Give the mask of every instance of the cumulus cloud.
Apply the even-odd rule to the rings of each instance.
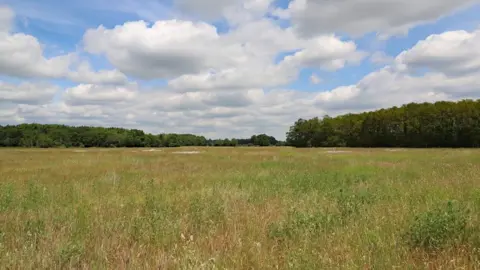
[[[299,51],[292,55],[285,58],[285,63],[299,67],[310,67],[323,69],[333,71],[343,68],[347,62],[358,63],[364,58],[365,53],[357,51],[355,42],[344,42],[333,36],[321,36],[311,40],[303,50]]]
[[[142,21],[126,23],[113,29],[107,29],[102,26],[96,29],[88,30],[84,37],[85,48],[89,53],[104,53],[109,61],[123,72],[142,78],[166,78],[187,73],[195,73],[211,67],[226,66],[233,64],[234,58],[240,48],[234,48],[225,46],[224,50],[218,50],[222,44],[217,42],[219,38],[215,27],[205,23],[195,23],[188,21],[159,21],[150,27],[147,23]],[[228,57],[229,52],[233,55]]]
[[[19,104],[30,104],[32,105],[49,103],[52,99],[55,93],[60,90],[57,86],[52,85],[44,83],[29,83],[13,84],[2,82],[0,80],[0,108],[2,107],[2,103],[5,102]]]
[[[65,103],[72,105],[97,105],[117,103],[123,103],[132,100],[136,97],[137,93],[136,89],[136,85],[126,86],[109,86],[101,85],[85,84],[81,84],[71,88],[67,88],[63,96]]]
[[[15,15],[12,9],[5,6],[0,6],[0,74],[24,78],[39,77],[47,77],[58,78],[64,76],[68,70],[70,63],[72,59],[72,55],[66,55],[49,58],[43,57],[43,49],[41,45],[35,37],[21,33],[11,34],[10,32]]]
[[[218,72],[212,71],[200,74],[184,75],[169,81],[169,86],[174,89],[180,92],[203,91],[232,91],[255,88],[272,87],[285,84],[291,81],[296,77],[297,71],[295,68],[284,65],[277,66],[273,65],[270,65],[266,67],[245,67],[225,69]]]
[[[404,33],[414,26],[420,24],[434,21],[440,17],[479,1],[473,0],[460,0],[456,1],[448,0],[426,0],[422,1],[404,0],[392,0],[388,1],[380,0],[346,0],[342,1],[320,0],[294,0],[290,2],[288,9],[284,10],[280,9],[275,12],[276,15],[286,19],[290,19],[300,33],[310,36],[319,34],[335,32],[347,33],[356,36],[371,32],[377,32],[383,34],[395,34]]]
[[[66,75],[72,59],[72,55],[66,55],[49,58],[45,58],[43,55],[43,48],[36,38],[22,33],[12,34],[0,32],[0,73],[2,74],[24,78],[39,77],[44,77],[59,78]]]
[[[432,35],[417,44],[412,48],[400,54],[396,59],[396,63],[399,68],[412,70],[419,69],[427,69],[433,72],[440,72],[449,76],[454,76],[465,75],[475,73],[480,71],[480,30],[470,32],[459,30],[461,31],[451,31],[436,35]]]
[[[334,36],[323,36],[310,39],[298,38],[290,28],[284,29],[265,19],[243,24],[225,35],[217,33],[216,28],[210,24],[176,20],[158,21],[151,26],[143,21],[125,23],[112,29],[101,27],[87,31],[84,37],[85,48],[88,52],[102,54],[117,68],[128,75],[146,79],[170,79],[169,85],[179,91],[192,91],[240,89],[263,87],[273,87],[285,84],[296,78],[298,71],[303,67],[308,66],[330,70],[336,70],[343,67],[348,63],[356,63],[362,59],[364,54],[358,51],[354,42],[340,40]],[[288,56],[279,63],[275,63],[275,59],[281,52],[296,51],[294,55]]]
[[[107,70],[93,71],[89,63],[83,60],[77,67],[75,71],[70,71],[67,76],[71,81],[79,83],[96,84],[122,84],[127,83],[128,79],[126,75],[117,70]]]
[[[430,102],[450,99],[448,92],[454,89],[441,89],[437,86],[446,81],[439,76],[432,75],[419,77],[414,77],[403,73],[399,73],[390,67],[386,67],[378,71],[373,72],[362,79],[355,85],[345,86],[339,87],[327,92],[320,93],[315,97],[316,105],[335,114],[347,112],[378,109],[381,108],[401,105],[412,102]]]
[[[90,66],[87,62],[82,62],[77,68],[72,70],[71,67],[77,59],[76,53],[71,53],[59,56],[49,57],[44,57],[44,46],[38,41],[36,37],[22,33],[11,33],[11,27],[15,14],[9,7],[0,7],[0,74],[24,79],[29,78],[66,78],[79,83],[125,83],[127,79],[125,75],[116,70],[104,70],[97,72],[92,70]]]

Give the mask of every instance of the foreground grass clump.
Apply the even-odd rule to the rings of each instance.
[[[480,150],[404,150],[396,151],[353,149],[338,153],[323,149],[261,148],[200,148],[181,151],[199,150],[198,154],[182,155],[177,148],[146,152],[141,149],[90,149],[79,151],[72,149],[0,149],[0,268],[15,269],[264,269],[475,269],[480,263]]]
[[[445,248],[445,247],[465,244],[468,239],[467,231],[468,211],[457,203],[449,202],[417,216],[416,217],[405,236],[409,245],[414,248],[437,249]]]

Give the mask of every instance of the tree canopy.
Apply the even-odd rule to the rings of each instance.
[[[420,148],[429,147],[480,147],[480,100],[463,100],[458,102],[412,103],[403,106],[363,113],[342,115],[337,117],[326,116],[321,119],[315,118],[307,120],[301,118],[293,124],[287,134],[287,145],[298,147],[412,147]]]
[[[38,147],[42,148],[59,147],[168,147],[191,146],[226,146],[253,145],[264,146],[264,144],[256,144],[250,139],[231,139],[215,140],[207,139],[203,136],[199,136],[191,134],[157,134],[159,135],[148,134],[141,130],[135,129],[111,128],[81,126],[76,127],[61,125],[23,124],[19,125],[14,125],[0,126],[0,147]],[[275,138],[267,136],[272,141],[276,142]],[[274,145],[269,143],[265,146]]]

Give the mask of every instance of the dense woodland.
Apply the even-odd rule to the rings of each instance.
[[[280,144],[275,138],[264,134],[255,135],[248,139],[223,139],[213,140],[200,136],[189,134],[160,134],[158,135],[148,134],[141,130],[134,129],[91,127],[84,126],[76,127],[61,125],[23,124],[17,125],[0,126],[0,147],[37,147],[41,148],[60,147],[168,147],[191,146],[237,146],[241,145],[250,146],[268,146]]]
[[[429,147],[480,147],[480,101],[464,100],[457,102],[449,102],[425,103],[419,104],[413,103],[402,106],[370,112],[343,115],[334,118],[326,116],[321,119],[315,118],[308,120],[300,119],[294,123],[287,134],[287,144],[296,147],[412,147],[420,148]]]

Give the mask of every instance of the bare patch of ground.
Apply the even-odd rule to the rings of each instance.
[[[146,150],[142,150],[142,152],[162,152],[162,150],[158,149],[150,149]]]
[[[329,150],[331,151],[326,151],[326,153],[333,154],[349,153],[352,153],[352,151],[338,150]]]
[[[179,152],[174,152],[171,154],[188,154],[186,155],[191,154],[199,154],[202,152],[198,151],[177,151]]]

